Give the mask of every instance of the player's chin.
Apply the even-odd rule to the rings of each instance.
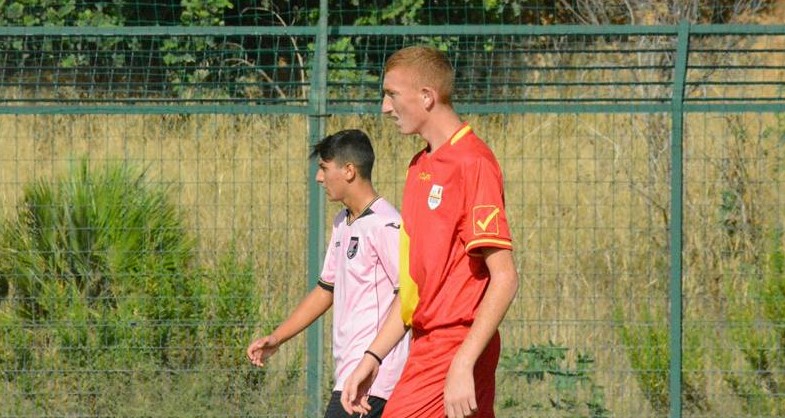
[[[405,135],[411,135],[417,133],[417,130],[411,127],[403,125],[399,123],[396,123],[396,125],[400,134]]]
[[[404,126],[402,124],[400,119],[396,117],[390,117],[391,120],[395,125],[400,134],[406,134],[406,130]]]

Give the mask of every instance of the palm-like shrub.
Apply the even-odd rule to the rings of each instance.
[[[85,159],[66,177],[54,181],[38,180],[25,188],[16,219],[9,222],[2,231],[3,250],[0,259],[0,276],[8,281],[10,309],[25,321],[49,325],[55,344],[73,359],[94,361],[97,353],[106,355],[108,349],[127,349],[137,354],[145,351],[165,361],[170,361],[172,339],[186,339],[197,330],[193,320],[199,313],[198,284],[191,283],[190,263],[195,242],[186,233],[183,219],[176,207],[168,201],[169,187],[147,181],[143,172],[137,172],[127,165],[118,165],[92,171]]]

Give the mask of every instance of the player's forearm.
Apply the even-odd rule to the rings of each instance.
[[[472,367],[497,331],[515,297],[518,287],[518,276],[515,270],[511,252],[507,250],[499,250],[491,253],[486,259],[491,275],[488,287],[479,307],[470,331],[456,354],[454,361],[461,362],[468,367]]]
[[[304,330],[329,309],[332,305],[333,301],[333,297],[332,293],[318,286],[305,297],[285,321],[283,322],[273,331],[271,335],[276,338],[279,344],[283,343],[292,338]]]
[[[379,332],[368,348],[371,351],[382,358],[386,357],[389,353],[403,337],[408,330],[405,326],[401,317],[401,307],[400,296],[396,295],[391,305],[390,311]]]

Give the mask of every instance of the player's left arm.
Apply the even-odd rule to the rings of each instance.
[[[461,417],[473,415],[477,408],[474,385],[473,372],[474,366],[477,360],[495,334],[517,292],[518,286],[518,277],[515,267],[511,250],[499,248],[483,248],[483,255],[490,274],[490,278],[487,290],[479,305],[474,322],[466,338],[457,351],[447,375],[444,394],[445,408],[448,417]]]
[[[456,366],[462,364],[473,366],[497,330],[516,294],[518,287],[518,277],[512,256],[512,239],[504,205],[504,190],[501,170],[492,155],[475,160],[463,169],[466,180],[464,193],[466,197],[465,210],[468,215],[460,229],[461,236],[471,257],[483,257],[489,273],[489,279],[486,291],[478,306],[473,323],[465,341],[457,352],[453,362]]]

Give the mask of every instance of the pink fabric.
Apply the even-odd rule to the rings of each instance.
[[[398,287],[398,278],[400,215],[392,205],[380,197],[361,216],[347,224],[347,211],[343,210],[334,218],[331,235],[320,280],[323,285],[333,287],[333,326],[332,343],[335,362],[335,390],[342,390],[345,381],[358,364],[364,352],[374,339],[388,313]],[[408,353],[409,333],[384,360],[379,373],[369,393],[373,396],[388,399],[400,375]]]

